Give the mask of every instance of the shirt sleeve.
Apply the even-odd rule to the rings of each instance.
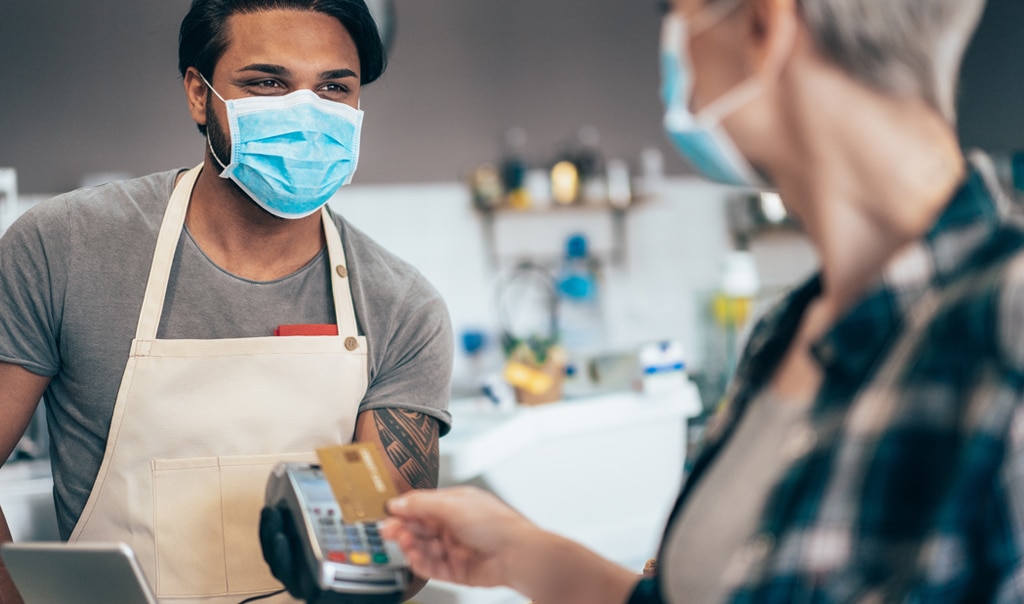
[[[381,347],[379,368],[370,377],[370,382],[360,410],[399,408],[423,413],[439,420],[441,436],[450,430],[451,418],[447,410],[450,393],[454,348],[454,337],[447,308],[440,294],[420,275],[412,283],[391,315],[390,324],[382,339],[378,333],[372,340]]]
[[[1024,602],[1024,498],[1024,397],[1021,392],[1024,379],[1024,318],[1024,260],[1018,258],[1011,266],[999,297],[999,307],[992,329],[993,340],[999,343],[1003,364],[1010,378],[1003,381],[994,398],[1012,406],[1008,413],[998,413],[979,423],[980,432],[977,441],[984,444],[988,459],[996,459],[999,467],[994,496],[981,500],[983,507],[984,553],[992,572],[984,580],[994,587],[994,602]],[[994,405],[994,409],[1000,409],[1001,405]]]
[[[1024,551],[1020,548],[1024,541],[1024,431],[1024,408],[1018,406],[1010,423],[1011,432],[996,493],[984,525],[987,535],[985,548],[995,572],[999,576],[995,602],[1024,602]]]
[[[32,208],[9,228],[0,239],[0,353],[0,362],[16,364],[36,374],[51,377],[57,374],[60,368],[59,335],[67,281],[70,243],[69,236],[68,204],[58,198]]]

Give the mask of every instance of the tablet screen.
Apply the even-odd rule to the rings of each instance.
[[[123,543],[86,542],[82,543],[43,542],[5,543],[0,551],[9,572],[26,604],[49,604],[66,602],[80,604],[156,604],[156,600],[131,549]]]

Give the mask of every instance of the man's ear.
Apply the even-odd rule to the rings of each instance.
[[[199,126],[206,126],[207,106],[207,101],[209,94],[209,89],[196,68],[190,66],[186,71],[183,80],[183,84],[188,104],[191,117]]]
[[[797,0],[750,0],[749,9],[746,14],[747,26],[755,71],[772,79],[781,71],[793,52],[797,38],[799,21]]]

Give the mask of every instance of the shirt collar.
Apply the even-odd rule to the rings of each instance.
[[[972,168],[965,181],[927,234],[907,247],[888,263],[878,286],[873,289],[813,347],[813,353],[827,374],[858,381],[863,380],[890,339],[897,333],[905,318],[927,291],[940,288],[971,268],[970,258],[978,253],[991,238],[1000,222],[997,204],[979,171]]]

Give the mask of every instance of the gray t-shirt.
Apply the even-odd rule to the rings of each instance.
[[[32,208],[0,238],[0,361],[19,365],[36,374],[53,377],[45,394],[50,434],[58,522],[62,536],[67,539],[85,505],[101,463],[116,397],[136,329],[159,228],[178,170],[65,194]],[[359,409],[400,408],[422,412],[439,420],[442,434],[449,430],[451,418],[447,411],[454,341],[446,306],[438,293],[415,268],[393,255],[339,217],[334,217],[343,241],[358,328],[368,341],[368,389]],[[213,264],[184,229],[178,244],[158,336],[165,339],[216,339],[269,336],[279,324],[335,324],[326,250],[297,272],[273,282],[254,282],[233,276]]]

